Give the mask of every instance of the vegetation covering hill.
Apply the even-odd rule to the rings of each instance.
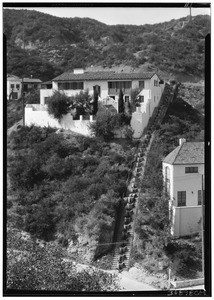
[[[134,68],[144,68],[148,70],[154,69],[179,76],[187,75],[199,78],[203,78],[204,67],[205,37],[210,31],[210,17],[201,15],[194,17],[192,21],[188,23],[188,18],[174,19],[168,22],[151,25],[118,25],[110,26],[92,19],[86,18],[61,18],[34,11],[4,9],[3,16],[4,28],[4,32],[7,38],[7,49],[8,55],[7,60],[8,68],[8,72],[18,75],[30,74],[43,80],[51,79],[60,73],[80,66],[86,68],[92,65],[104,67],[118,66],[122,64]]]
[[[8,213],[7,224],[9,228],[9,238],[8,243],[9,257],[8,280],[11,287],[21,287],[34,289],[44,287],[54,290],[53,280],[50,286],[45,286],[53,272],[58,284],[57,289],[65,289],[70,288],[67,276],[64,281],[60,272],[62,259],[55,251],[63,251],[63,258],[72,259],[86,263],[91,262],[102,268],[110,268],[112,263],[111,244],[117,216],[120,211],[120,200],[123,196],[126,189],[126,181],[132,170],[132,165],[138,142],[127,140],[122,142],[117,140],[104,141],[97,137],[91,138],[87,137],[58,134],[51,128],[21,127],[18,131],[14,131],[8,138],[8,199],[7,203]],[[131,266],[137,266],[150,274],[158,273],[157,285],[165,288],[167,270],[170,267],[177,278],[192,278],[201,276],[201,241],[200,236],[189,239],[172,240],[169,233],[168,197],[163,197],[162,174],[162,159],[178,145],[178,138],[183,137],[190,141],[203,141],[203,115],[181,98],[182,86],[176,100],[170,105],[163,123],[158,129],[148,157],[142,188],[144,192],[140,201],[139,212],[136,222],[136,236],[131,261]],[[46,247],[27,246],[23,238],[16,238],[23,231],[29,232],[29,244],[38,238],[47,242]],[[89,284],[87,275],[82,283],[78,281],[80,288]],[[18,254],[27,258],[19,260],[13,257]],[[27,283],[23,280],[27,276],[31,276]],[[71,281],[75,280],[75,270]],[[31,273],[29,266],[33,266]],[[48,279],[44,281],[46,273]]]

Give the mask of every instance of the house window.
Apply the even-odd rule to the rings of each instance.
[[[16,89],[19,90],[20,86],[19,84],[16,84]]]
[[[111,96],[111,94],[109,97],[115,100],[115,96]]]
[[[154,80],[154,86],[158,86],[158,80]]]
[[[127,89],[125,90],[131,89],[131,81],[113,81],[111,82],[112,81],[108,82],[108,89],[115,89],[119,91],[121,88],[122,90]]]
[[[142,96],[139,96],[139,100],[142,104],[144,101],[144,96],[140,95]]]
[[[202,203],[202,190],[198,190],[198,205],[201,205]],[[204,202],[205,196],[205,192],[203,189],[203,203],[206,203]]]
[[[83,82],[67,82],[63,83],[58,83],[58,89],[63,90],[61,89],[68,90],[83,90]]]
[[[198,167],[185,167],[185,173],[198,173]]]
[[[12,98],[13,100],[17,100],[18,98],[18,93],[17,92],[13,92],[12,94]]]
[[[63,89],[62,83],[60,82],[58,82],[58,89],[61,90]]]
[[[49,99],[51,98],[49,97],[44,97],[44,104],[47,104]]]
[[[178,202],[178,206],[186,206],[186,191],[178,191],[177,194]]]
[[[14,84],[12,84],[10,86],[12,90],[14,88]]]
[[[139,81],[139,88],[142,89],[145,87],[145,81]]]
[[[128,103],[129,101],[129,96],[125,96],[125,102]]]

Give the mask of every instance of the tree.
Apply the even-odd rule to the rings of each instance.
[[[91,103],[92,99],[90,95],[88,90],[84,91],[80,91],[80,93],[75,95],[71,97],[72,108],[76,109],[75,118],[79,119],[79,116],[82,115],[89,115],[91,111]]]
[[[131,111],[134,112],[135,112],[136,108],[136,107],[138,104],[138,102],[137,97],[140,92],[141,91],[137,88],[136,88],[132,90],[131,93]]]
[[[98,99],[99,95],[97,91],[98,90],[95,90],[94,94],[93,109],[92,114],[95,115],[97,114],[98,108]]]
[[[28,94],[25,98],[26,104],[39,104],[40,102],[40,91],[37,89],[34,90]]]
[[[90,128],[92,132],[97,137],[102,138],[106,141],[113,139],[114,135],[115,123],[115,119],[113,114],[107,110],[103,111],[101,111],[97,113],[96,121],[90,124]]]
[[[64,115],[68,113],[71,106],[71,101],[68,96],[65,95],[65,94],[58,91],[54,91],[54,94],[49,98],[47,103],[48,107],[48,112],[50,115],[54,115],[52,116],[59,121],[60,121],[63,116]]]
[[[120,90],[118,102],[118,112],[120,113],[124,113],[125,107],[124,106],[123,93],[121,88]]]

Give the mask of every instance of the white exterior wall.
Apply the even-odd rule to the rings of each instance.
[[[45,104],[45,97],[51,97],[53,95],[54,91],[54,89],[40,89],[40,104],[43,105]]]
[[[73,120],[73,116],[69,114],[65,115],[61,120],[60,122],[49,115],[47,111],[46,106],[41,107],[41,105],[36,107],[37,106],[31,105],[31,107],[26,107],[25,110],[25,122],[26,126],[34,125],[44,127],[50,127],[62,129],[69,129],[77,133],[85,135],[91,135],[91,133],[89,127],[90,123],[94,121],[91,120],[82,120],[82,118],[79,119],[81,120]]]
[[[177,207],[177,192],[180,191],[186,191],[186,206],[197,206],[198,200],[198,190],[202,190],[202,175],[204,175],[204,165],[202,164],[195,164],[193,165],[174,165],[173,187],[173,197],[175,200],[175,204]],[[185,173],[185,167],[198,167],[198,173]]]
[[[7,99],[9,99],[9,96],[12,91],[11,86],[11,84],[14,84],[13,92],[14,92],[18,93],[18,100],[21,96],[22,85],[21,80],[15,79],[11,80],[7,80]],[[16,88],[16,84],[19,84],[19,89]]]
[[[140,93],[140,95],[144,96],[144,102],[140,104],[140,108],[136,108],[136,113],[135,111],[132,115],[131,124],[132,128],[134,131],[134,138],[139,138],[142,134],[148,123],[149,119],[152,115],[155,107],[157,107],[160,101],[161,96],[163,91],[163,85],[158,86],[158,87],[154,86],[154,80],[158,80],[158,83],[160,80],[156,74],[151,78],[153,79],[149,80],[144,80],[145,84],[144,83],[144,88]],[[133,81],[132,86],[133,87],[138,87],[139,89],[139,80],[137,81]],[[154,102],[154,95],[156,96],[156,100]]]
[[[176,237],[183,236],[185,236],[197,233],[201,231],[201,224],[202,210],[201,206],[191,206],[189,207],[174,207],[173,210],[174,222],[172,227],[171,230],[172,235]]]
[[[99,96],[102,98],[104,98],[108,96],[108,82],[106,81],[100,81],[96,80],[98,81],[85,81],[84,84],[84,90],[87,90],[88,89],[90,94],[93,95],[94,92],[93,87],[93,86],[97,85],[100,86],[101,95]]]
[[[157,80],[159,85],[159,82],[160,80],[157,75],[156,74],[151,78],[150,83],[150,94],[151,92],[150,97],[150,116],[151,116],[154,110],[154,109],[159,103],[161,97],[162,91],[162,89],[160,85],[158,86],[154,86],[154,80]]]
[[[184,165],[174,165],[163,163],[163,174],[164,182],[166,175],[165,168],[169,166],[169,171],[170,189],[169,193],[171,201],[170,208],[172,203],[172,224],[171,231],[172,235],[177,237],[182,236],[188,235],[196,233],[200,231],[201,226],[200,222],[202,214],[202,206],[198,204],[198,190],[202,190],[202,175],[204,175],[204,164]],[[186,206],[178,207],[177,192],[180,191],[186,191]],[[198,173],[185,173],[185,167],[198,167]]]
[[[131,124],[132,129],[134,130],[133,137],[136,138],[140,138],[145,127],[147,126],[148,122],[148,115],[145,114],[147,113],[142,113],[140,107],[137,107],[136,110],[136,112],[132,113]]]

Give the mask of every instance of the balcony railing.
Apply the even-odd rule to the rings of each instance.
[[[115,89],[117,88],[113,89],[115,88],[111,88],[109,89],[108,90],[108,94],[111,95],[119,95],[120,91],[120,89]],[[131,88],[127,89],[123,88],[122,89],[123,94],[131,94]]]

